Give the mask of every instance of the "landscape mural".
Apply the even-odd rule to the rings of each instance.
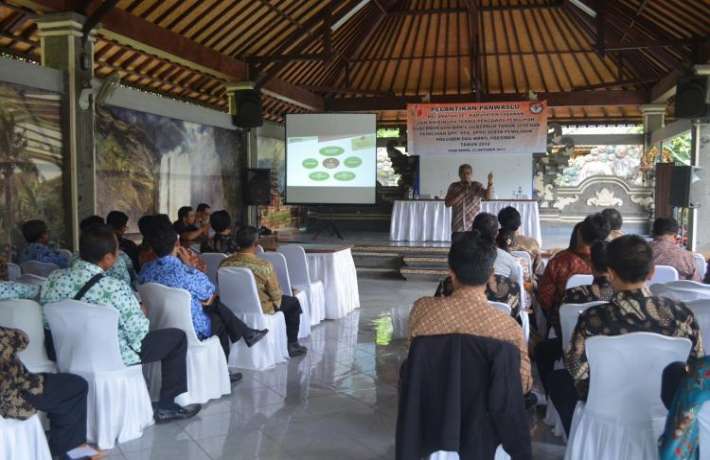
[[[188,122],[166,117],[117,107],[104,107],[97,111],[96,159],[97,163],[97,212],[104,216],[112,210],[121,210],[129,215],[129,232],[137,232],[137,220],[146,213],[164,213],[176,220],[178,208],[187,205],[195,206],[202,202],[210,204],[213,210],[227,209],[234,218],[238,218],[242,202],[240,157],[243,149],[241,132]]]
[[[63,190],[63,153],[61,125],[61,95],[23,86],[0,82],[0,180],[2,184],[2,194],[0,210],[0,242],[3,256],[12,251],[15,255],[24,242],[18,226],[26,220],[39,218],[48,222],[51,244],[64,245],[65,241]]]

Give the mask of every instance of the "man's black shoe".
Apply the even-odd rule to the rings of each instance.
[[[245,342],[249,348],[251,347],[261,340],[268,332],[268,328],[263,330],[254,330],[252,334],[243,337]]]
[[[290,357],[295,357],[305,355],[307,352],[307,348],[303,347],[297,343],[290,343],[292,344],[288,344],[288,352]]]
[[[175,404],[175,408],[165,409],[167,408],[156,408],[154,412],[154,418],[157,425],[175,420],[188,419],[193,417],[199,413],[202,407],[200,404],[194,404],[189,406],[181,407]]]
[[[230,376],[230,382],[233,384],[238,382],[243,379],[243,374],[239,372],[233,372],[235,373],[230,373],[229,378]]]

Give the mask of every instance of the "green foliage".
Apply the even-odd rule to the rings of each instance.
[[[691,133],[688,131],[672,138],[667,142],[663,142],[663,147],[669,149],[672,154],[672,159],[675,163],[679,163],[683,165],[690,165],[691,159]]]
[[[400,136],[400,128],[379,128],[376,133],[376,137],[379,138],[399,138]]]

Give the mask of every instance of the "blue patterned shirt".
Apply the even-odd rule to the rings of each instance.
[[[145,316],[136,297],[128,284],[110,276],[105,276],[87,291],[81,300],[88,303],[115,307],[119,314],[118,323],[118,333],[119,347],[124,364],[131,365],[140,362],[140,354],[143,339],[149,333],[149,321]],[[95,275],[103,272],[102,268],[92,263],[79,259],[74,261],[70,269],[57,270],[50,274],[47,281],[42,288],[40,299],[41,304],[56,302],[73,298],[84,285]]]
[[[61,268],[67,268],[70,261],[66,254],[51,248],[47,245],[35,242],[26,246],[20,255],[19,260],[21,264],[28,261],[37,261],[47,263],[52,263],[57,265]]]
[[[9,281],[0,281],[0,301],[20,299],[27,299],[36,300],[39,296],[40,290],[40,286]]]
[[[139,283],[143,284],[152,282],[175,288],[182,288],[191,293],[191,306],[193,325],[198,338],[203,339],[209,338],[212,334],[210,318],[205,311],[201,302],[208,300],[215,292],[215,287],[204,273],[192,267],[186,265],[177,257],[169,255],[144,264],[139,275]]]

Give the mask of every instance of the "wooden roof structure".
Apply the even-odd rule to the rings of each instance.
[[[50,12],[75,11],[100,21],[94,55],[96,76],[103,78],[117,73],[125,84],[226,111],[225,83],[253,80],[262,88],[265,118],[281,122],[284,113],[333,110],[350,111],[377,111],[381,124],[404,124],[406,103],[428,101],[452,102],[521,100],[533,93],[549,102],[551,118],[563,122],[637,122],[640,118],[639,104],[668,101],[677,78],[695,64],[706,64],[710,58],[710,4],[705,0],[192,0],[1,0],[0,5],[0,51],[38,60],[40,55],[36,18]]]

